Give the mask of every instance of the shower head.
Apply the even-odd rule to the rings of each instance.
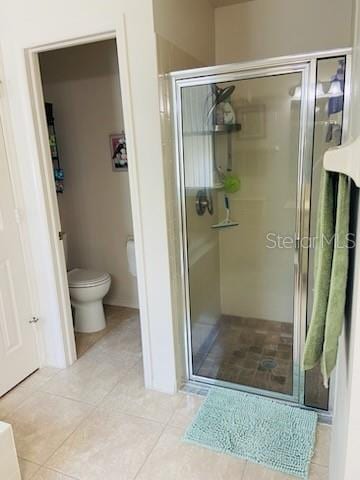
[[[233,85],[228,86],[224,88],[222,88],[216,85],[214,85],[213,92],[215,96],[215,98],[209,110],[208,115],[208,119],[213,112],[217,105],[218,105],[226,100],[231,96],[235,89],[235,86]]]
[[[223,102],[229,98],[234,91],[235,90],[235,86],[233,85],[223,88],[221,88],[217,86],[215,86],[215,99],[216,105]]]

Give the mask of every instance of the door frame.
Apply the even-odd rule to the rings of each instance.
[[[91,34],[83,37],[76,37],[52,43],[45,43],[25,50],[25,58],[28,84],[32,110],[32,119],[36,136],[36,144],[40,169],[39,180],[43,186],[44,200],[53,265],[54,269],[60,319],[62,338],[49,339],[43,338],[44,345],[51,341],[61,342],[64,351],[66,367],[72,365],[77,359],[73,323],[69,293],[65,258],[63,245],[59,237],[61,226],[55,187],[53,177],[52,165],[44,103],[43,91],[39,61],[39,53],[112,39],[116,41],[119,68],[119,80],[121,85],[123,114],[127,139],[128,155],[130,159],[129,166],[129,179],[134,235],[136,239],[137,263],[137,274],[139,297],[147,297],[144,263],[144,243],[143,229],[141,221],[142,215],[138,184],[139,179],[136,158],[134,118],[130,82],[130,71],[126,33],[125,19],[124,18],[121,27],[114,30]],[[152,376],[151,350],[149,328],[149,317],[147,302],[142,302],[140,312],[145,383],[149,383]]]
[[[296,221],[296,238],[309,237],[313,144],[313,133],[316,92],[317,59],[351,55],[352,49],[346,48],[273,58],[263,60],[174,72],[170,74],[172,90],[173,120],[176,139],[175,144],[175,154],[177,162],[178,214],[178,228],[181,248],[182,274],[181,294],[185,319],[182,329],[185,347],[185,369],[188,383],[196,386],[213,385],[235,388],[244,391],[274,397],[287,402],[294,402],[304,405],[305,395],[305,375],[301,368],[301,356],[305,343],[307,319],[307,286],[309,254],[307,248],[301,248],[300,242],[296,242],[295,250],[294,295],[294,306],[293,395],[285,395],[259,389],[194,375],[192,368],[191,333],[187,246],[186,216],[184,186],[181,98],[181,87],[200,85],[218,82],[230,81],[296,72],[302,72],[302,102],[300,116]],[[332,381],[329,394],[329,415],[332,411],[335,382]],[[349,87],[347,89],[343,111],[348,112],[349,102]],[[343,141],[348,137],[348,120],[343,125]],[[347,73],[348,80],[351,73],[349,63]]]

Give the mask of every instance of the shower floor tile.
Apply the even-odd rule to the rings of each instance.
[[[213,341],[198,363],[196,374],[202,376],[286,394],[292,394],[292,345],[293,339],[292,324],[282,322],[231,316],[223,316]]]

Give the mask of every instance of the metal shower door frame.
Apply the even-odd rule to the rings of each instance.
[[[220,386],[275,398],[292,403],[304,404],[305,375],[300,366],[302,353],[304,348],[307,324],[307,294],[309,258],[308,249],[303,247],[301,239],[310,237],[310,212],[314,123],[316,92],[317,60],[321,58],[327,58],[351,54],[351,49],[342,49],[303,55],[275,58],[258,61],[188,70],[171,73],[173,122],[175,137],[174,147],[177,164],[177,184],[179,204],[178,224],[180,236],[182,267],[182,298],[185,317],[183,333],[185,338],[186,358],[185,362],[187,382],[199,386]],[[293,394],[288,395],[195,375],[192,368],[191,325],[189,287],[186,214],[185,195],[181,92],[182,88],[217,83],[281,75],[301,72],[301,95],[296,206],[296,238],[294,256],[294,304],[293,363]]]

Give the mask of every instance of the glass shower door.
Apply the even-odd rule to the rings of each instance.
[[[299,391],[299,354],[301,302],[301,288],[299,239],[301,235],[303,191],[302,180],[304,98],[307,64],[283,69],[269,69],[178,81],[179,120],[181,160],[180,165],[186,294],[189,378],[225,386],[229,385],[246,390],[264,391],[271,395],[295,399]]]

